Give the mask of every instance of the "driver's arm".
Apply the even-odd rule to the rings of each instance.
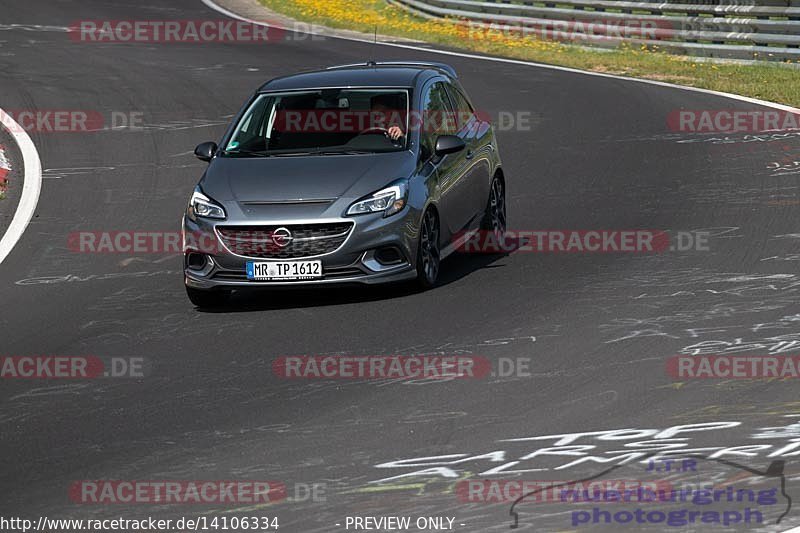
[[[389,137],[393,140],[397,140],[404,136],[404,132],[403,131],[399,126],[396,125],[388,127],[388,131]]]

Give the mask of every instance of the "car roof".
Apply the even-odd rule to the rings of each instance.
[[[448,65],[440,63],[432,63],[410,62],[404,63],[370,62],[365,64],[349,65],[344,65],[277,78],[269,81],[260,87],[259,92],[282,90],[292,90],[322,88],[355,87],[414,87],[420,82],[436,75],[443,75],[449,78],[456,78],[455,70]]]

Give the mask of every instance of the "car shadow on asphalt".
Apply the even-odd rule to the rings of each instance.
[[[414,281],[372,286],[359,285],[306,287],[300,288],[285,287],[269,289],[260,289],[235,292],[227,303],[221,307],[197,309],[200,313],[239,313],[342,305],[410,297],[424,293],[434,295],[445,287],[467,277],[478,270],[505,268],[505,265],[493,264],[509,254],[475,254],[455,253],[442,262],[439,281],[436,287],[428,291],[421,290]]]

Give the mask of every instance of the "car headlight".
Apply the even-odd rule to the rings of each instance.
[[[189,203],[189,213],[192,218],[199,217],[217,219],[226,219],[226,214],[223,208],[205,195],[202,192],[199,187],[194,190]]]
[[[384,218],[400,212],[406,205],[408,193],[408,184],[404,181],[398,181],[366,198],[360,200],[352,204],[347,211],[347,215],[355,215],[380,212],[384,212]]]

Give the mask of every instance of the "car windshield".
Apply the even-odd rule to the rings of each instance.
[[[240,120],[224,150],[224,157],[242,157],[379,153],[405,150],[407,146],[409,91],[405,89],[346,89],[342,88],[280,93],[267,93],[257,96]]]

